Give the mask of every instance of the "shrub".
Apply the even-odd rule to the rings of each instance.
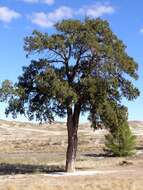
[[[129,127],[127,122],[118,127],[117,129],[113,134],[111,133],[105,136],[105,145],[107,149],[113,153],[113,155],[118,156],[128,156],[134,154],[135,152],[136,137],[133,135]]]

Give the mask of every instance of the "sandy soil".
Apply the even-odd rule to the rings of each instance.
[[[83,176],[59,176],[61,177],[53,176],[49,176],[46,174],[24,175],[18,174],[20,175],[0,176],[0,189],[11,190],[18,190],[16,189],[25,190],[37,190],[69,190],[80,190],[78,189],[87,190],[142,190],[143,182],[143,176],[141,170],[136,168],[136,170],[131,169],[111,172],[105,171],[107,172],[99,172],[95,174]]]
[[[88,124],[81,125],[79,129],[79,148],[76,165],[77,172],[73,174],[68,174],[64,173],[65,156],[67,144],[67,138],[66,125],[63,123],[56,123],[52,125],[41,125],[41,126],[28,123],[24,123],[0,121],[0,190],[54,190],[85,190],[114,190],[143,190],[143,126],[143,122],[131,122],[131,126],[134,133],[138,139],[138,143],[136,155],[131,157],[123,158],[108,157],[103,151],[104,145],[104,136],[107,132],[104,130],[93,131]]]

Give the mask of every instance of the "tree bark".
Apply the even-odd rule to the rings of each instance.
[[[68,144],[66,158],[66,172],[75,172],[75,164],[77,149],[78,142],[78,138],[77,134],[79,122],[80,108],[81,107],[76,105],[74,111],[74,113],[72,113],[72,109],[70,110],[68,110],[67,124],[68,138]]]
[[[77,135],[77,131],[75,131],[71,129],[69,129],[68,132],[68,145],[67,149],[66,162],[66,172],[74,172],[75,170],[75,163],[76,157],[77,147],[78,139]]]

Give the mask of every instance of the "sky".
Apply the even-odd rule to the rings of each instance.
[[[83,19],[87,16],[93,18],[99,17],[108,21],[112,30],[127,46],[126,50],[129,55],[134,58],[139,65],[138,73],[139,77],[138,81],[133,83],[139,88],[141,93],[140,97],[132,102],[130,102],[123,100],[123,103],[128,107],[129,115],[129,120],[143,120],[143,51],[143,10],[142,12],[143,4],[142,0],[135,1],[125,0],[108,0],[110,1],[102,0],[69,0],[4,0],[0,0],[0,84],[3,80],[7,79],[11,80],[15,82],[17,78],[22,72],[22,66],[27,66],[30,62],[30,58],[28,59],[26,58],[26,54],[23,49],[24,41],[24,37],[30,35],[34,29],[44,32],[50,33],[54,31],[53,26],[57,21],[64,19],[74,18]],[[5,104],[1,102],[0,107],[0,119],[5,119],[4,108],[5,110]],[[81,117],[81,122],[86,122],[86,115]],[[17,120],[26,120],[22,117],[18,117]],[[7,118],[11,120],[11,117]]]

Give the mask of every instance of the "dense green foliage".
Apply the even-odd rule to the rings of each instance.
[[[31,54],[36,54],[35,59],[37,60],[32,60],[30,65],[26,67],[23,67],[23,74],[18,78],[18,82],[11,87],[12,93],[1,90],[2,97],[7,96],[9,105],[6,110],[6,114],[12,113],[15,118],[18,113],[26,115],[30,120],[35,118],[40,121],[45,120],[53,121],[55,116],[65,117],[67,113],[68,108],[73,108],[74,111],[78,107],[79,111],[89,113],[89,118],[92,122],[92,126],[97,127],[101,126],[103,124],[113,130],[116,123],[119,123],[119,120],[127,120],[127,108],[120,104],[123,97],[127,98],[129,100],[135,99],[139,94],[138,89],[134,87],[129,78],[138,79],[137,72],[138,65],[125,51],[126,47],[111,30],[107,21],[99,19],[86,19],[83,23],[78,20],[65,20],[55,26],[57,30],[55,34],[50,35],[36,31],[35,30],[31,36],[25,38],[25,43],[24,48],[28,56]]]
[[[136,138],[135,137],[132,133],[130,128],[129,127],[127,122],[126,122],[116,129],[116,130],[113,134],[109,134],[105,136],[106,141],[105,144],[109,151],[110,150],[113,154],[113,155],[118,156],[128,156],[133,154],[134,153],[135,153]]]
[[[82,22],[78,20],[64,20],[55,26],[56,32],[50,35],[36,31],[35,30],[31,36],[25,38],[24,50],[27,52],[27,56],[34,55],[34,59],[27,67],[23,67],[23,73],[18,77],[18,81],[14,85],[8,80],[4,81],[0,90],[0,101],[8,101],[8,106],[6,110],[6,114],[12,113],[14,118],[20,113],[31,119],[29,120],[35,119],[39,121],[47,121],[52,122],[56,116],[63,117],[67,116],[68,144],[66,158],[66,171],[74,171],[78,140],[77,134],[80,114],[85,112],[89,114],[89,119],[92,123],[92,127],[96,128],[104,126],[110,129],[111,134],[115,134],[116,128],[126,121],[128,116],[126,107],[121,104],[123,97],[129,100],[133,100],[139,95],[139,91],[133,84],[131,79],[137,79],[138,77],[137,73],[138,65],[126,52],[126,47],[111,30],[108,22],[100,19],[87,19]]]

